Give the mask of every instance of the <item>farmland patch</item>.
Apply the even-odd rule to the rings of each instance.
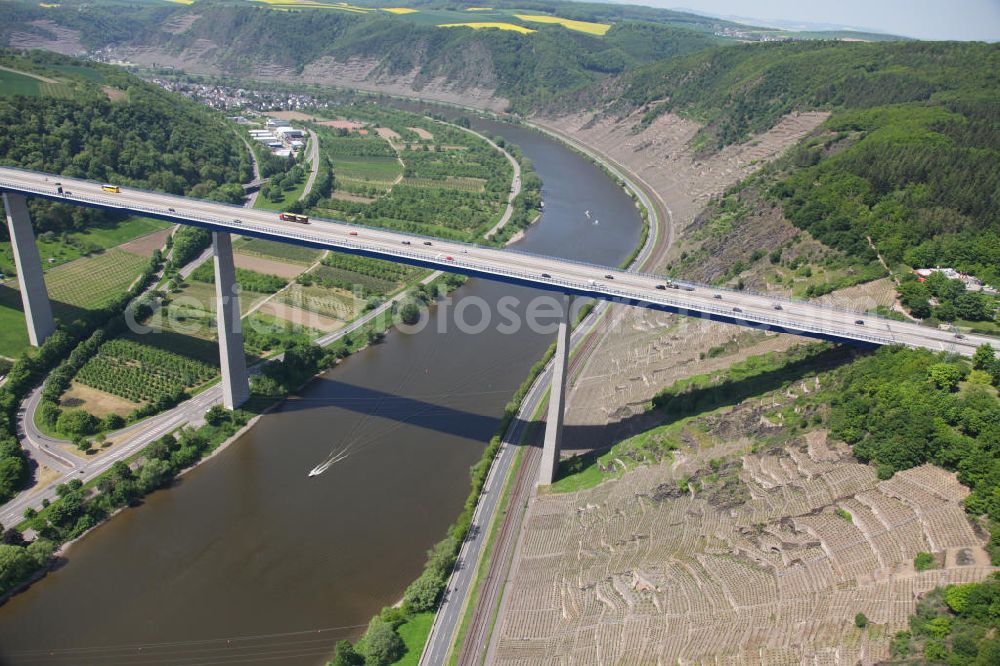
[[[138,407],[139,403],[131,401],[113,394],[73,381],[68,390],[60,397],[60,407],[64,409],[72,409],[79,408],[99,418],[114,414],[126,418]]]
[[[309,266],[320,257],[321,251],[292,244],[253,238],[242,238],[233,244],[235,252],[239,254],[257,256],[268,259]]]
[[[202,362],[161,349],[126,339],[114,339],[102,345],[98,353],[83,366],[75,379],[83,384],[134,402],[155,402],[165,397],[176,395],[182,391],[195,388],[214,378],[217,373],[216,368]]]

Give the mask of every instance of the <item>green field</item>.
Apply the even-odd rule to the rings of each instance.
[[[31,76],[15,72],[0,69],[0,96],[14,96],[18,95],[31,96],[37,96],[41,94],[41,85],[43,82]]]
[[[102,307],[127,290],[147,265],[147,259],[120,249],[114,248],[103,253],[52,269],[45,274],[45,280],[56,317],[64,321],[71,321],[87,316],[87,312]],[[20,295],[15,281],[0,286],[0,356],[15,357],[29,349],[28,341]]]
[[[169,223],[148,218],[132,217],[116,224],[90,228],[84,231],[68,233],[65,240],[60,236],[42,233],[37,235],[36,240],[42,262],[46,270],[80,258],[86,253],[114,247],[121,244],[171,226]],[[0,245],[0,273],[11,276],[15,271],[13,255],[9,241],[2,241]]]
[[[15,358],[30,348],[24,315],[22,309],[20,294],[17,289],[6,286],[0,285],[0,356]]]
[[[117,296],[125,292],[140,274],[148,263],[147,259],[120,249],[114,248],[100,254],[78,260],[47,272],[44,278],[57,315],[66,314],[61,311],[61,306],[66,305],[76,308],[97,309],[104,306]]]
[[[303,344],[309,344],[316,338],[320,336],[322,332],[300,324],[294,324],[286,320],[263,314],[258,311],[247,317],[244,321],[244,338],[247,356],[264,356],[282,348],[285,343],[292,342]]]
[[[242,238],[234,243],[234,251],[247,255],[258,256],[283,262],[308,266],[315,262],[321,254],[322,251],[290,244],[253,238]]]
[[[77,381],[93,388],[136,402],[155,402],[162,397],[173,395],[183,390],[192,389],[214,378],[217,373],[216,368],[202,362],[158,348],[127,339],[116,339],[103,344],[98,353],[81,368],[76,377]]]
[[[395,662],[395,666],[417,666],[432,626],[435,614],[431,612],[416,613],[399,627],[398,633],[406,646],[406,651],[402,658]]]
[[[214,340],[176,333],[168,330],[155,330],[146,334],[132,333],[126,333],[122,338],[170,352],[211,365],[214,367],[219,365],[219,349],[217,344]]]
[[[385,294],[391,292],[398,286],[397,282],[348,270],[323,265],[318,267],[311,273],[321,285],[345,290],[350,293],[356,285],[360,286],[365,294]]]
[[[405,177],[400,183],[405,186],[429,188],[442,188],[453,189],[466,192],[481,193],[485,191],[485,180],[478,178],[448,177],[442,179],[410,177]]]
[[[334,158],[334,172],[336,178],[341,179],[370,181],[382,184],[392,183],[403,172],[403,167],[395,157],[381,156],[358,156],[358,157]]]
[[[104,83],[106,79],[105,75],[101,72],[89,66],[83,65],[59,64],[49,64],[47,67],[65,74],[82,76],[88,80],[97,83]]]
[[[10,97],[21,95],[30,97],[41,96],[68,98],[74,97],[74,90],[72,86],[61,82],[48,82],[28,74],[4,69],[0,69],[0,97]]]
[[[141,217],[131,217],[113,226],[90,227],[86,231],[69,234],[71,241],[96,245],[105,248],[113,247],[164,229],[170,228],[172,224],[165,221]]]

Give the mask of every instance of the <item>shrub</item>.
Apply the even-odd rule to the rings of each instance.
[[[61,432],[70,435],[83,436],[91,434],[96,430],[98,422],[94,416],[83,410],[64,410],[59,416],[56,422],[56,428]]]
[[[914,559],[914,567],[919,571],[924,571],[933,567],[935,563],[935,559],[930,553],[924,552],[919,552]]]

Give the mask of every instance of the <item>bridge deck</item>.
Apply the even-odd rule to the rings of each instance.
[[[89,207],[121,211],[221,231],[388,260],[563,293],[606,300],[760,329],[862,345],[898,344],[971,355],[977,346],[987,342],[1000,349],[1000,341],[973,335],[958,337],[949,331],[799,301],[687,283],[664,289],[663,277],[503,249],[492,248],[315,218],[308,225],[282,221],[274,211],[254,210],[219,203],[123,187],[117,194],[103,192],[99,183],[38,172],[0,167],[0,190]],[[64,193],[58,194],[56,183],[61,183]]]

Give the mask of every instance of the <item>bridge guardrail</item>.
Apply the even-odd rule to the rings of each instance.
[[[246,213],[246,209],[217,202],[206,202],[233,209],[233,218],[225,219],[193,212],[169,213],[162,208],[131,202],[126,205],[118,198],[89,195],[72,195],[71,199],[84,203],[93,203],[112,208],[162,216],[167,214],[238,232],[247,230],[279,240],[293,238],[313,244],[378,253],[396,258],[407,258],[435,265],[446,271],[451,267],[461,267],[480,273],[491,273],[519,279],[532,284],[560,286],[590,297],[611,296],[638,304],[643,302],[695,313],[713,314],[727,319],[779,327],[786,330],[813,333],[831,337],[883,344],[895,344],[895,338],[857,332],[850,328],[836,329],[791,319],[768,316],[753,312],[736,312],[711,304],[692,304],[653,294],[627,291],[602,284],[597,286],[560,278],[541,279],[538,273],[510,269],[494,264],[486,266],[471,263],[464,259],[442,261],[425,253],[402,248],[373,246],[346,239],[337,239],[282,227],[280,232],[253,222],[233,223],[232,219]],[[541,255],[510,249],[499,250],[491,247],[454,242],[459,245],[518,255],[619,273],[625,273],[663,281],[662,276],[636,271],[621,271],[591,263]],[[0,178],[0,188],[54,198],[53,191],[36,186],[21,184]],[[826,311],[857,315],[857,312],[814,303],[746,292],[734,292],[744,295],[753,295],[773,301],[800,303]],[[345,226],[416,238],[431,238],[421,235],[315,218]],[[679,284],[717,291],[734,291],[675,280]],[[146,192],[129,187],[132,192]],[[157,196],[173,196],[151,192]]]

